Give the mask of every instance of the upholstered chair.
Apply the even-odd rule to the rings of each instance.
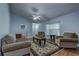
[[[64,34],[63,38],[60,38],[60,47],[67,48],[76,48],[77,46],[78,41],[78,37],[76,33],[64,33]]]

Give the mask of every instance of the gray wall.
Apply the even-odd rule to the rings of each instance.
[[[33,36],[34,34],[32,31],[32,22],[29,22],[28,19],[26,19],[22,17],[17,15],[11,14],[11,18],[10,25],[11,23],[10,28],[10,32],[14,34],[19,33],[26,34],[26,36]],[[43,23],[42,22],[38,30],[39,31],[45,31],[45,24]],[[22,31],[20,28],[21,23],[22,24],[25,24],[27,27],[28,28]]]
[[[66,15],[56,18],[46,22],[47,23],[51,23],[60,22],[61,30],[60,28],[61,35],[65,32],[76,32],[79,36],[79,11],[77,12],[76,12]]]
[[[0,2],[0,38],[1,38],[8,33],[9,33],[10,25],[10,18],[9,13],[8,4],[1,4]]]
[[[11,18],[10,25],[11,23],[10,27],[10,31],[11,33],[16,34],[16,33],[19,34],[20,34],[20,33],[25,35],[28,36],[32,35],[32,23],[31,23],[26,19],[22,17],[17,15],[11,14]],[[23,31],[20,27],[21,24],[25,24],[26,25],[26,29],[24,30]]]
[[[10,30],[10,16],[9,16],[9,9],[8,9],[8,4],[2,4],[0,3],[0,39],[7,34],[9,33],[9,30]],[[1,44],[0,44],[1,47]],[[0,55],[1,55],[1,52]],[[1,41],[1,40],[0,40]],[[1,43],[1,42],[0,42]]]
[[[39,23],[41,24],[38,29],[39,32],[45,32],[45,23]]]

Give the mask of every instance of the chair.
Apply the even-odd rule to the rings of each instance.
[[[31,42],[29,41],[24,41],[16,42],[16,37],[12,36],[14,35],[9,34],[5,36],[1,39],[2,41],[2,51],[4,56],[17,56],[30,55],[30,50]]]
[[[60,38],[60,47],[67,48],[76,48],[77,46],[78,41],[78,37],[76,33],[64,33],[64,34],[63,38]]]

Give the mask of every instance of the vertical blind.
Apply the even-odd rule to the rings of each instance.
[[[46,35],[60,35],[60,23],[56,23],[54,24],[46,24]]]

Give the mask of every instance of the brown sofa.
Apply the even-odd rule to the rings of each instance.
[[[22,41],[16,42],[16,37],[13,36],[15,35],[9,34],[5,36],[1,39],[2,41],[2,51],[5,56],[19,56],[26,55],[30,55],[30,50],[31,42],[29,41],[25,41],[25,38],[23,42],[22,40],[24,39],[20,40]]]
[[[64,33],[63,37],[58,39],[59,40],[58,43],[59,41],[59,46],[65,48],[76,48],[77,46],[78,41],[78,37],[76,33]]]

